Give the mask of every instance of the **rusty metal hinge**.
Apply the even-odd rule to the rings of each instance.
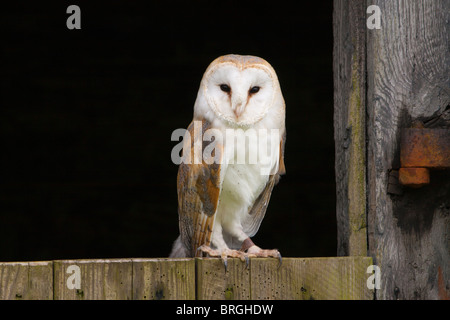
[[[400,149],[400,163],[401,167],[399,171],[399,181],[401,185],[412,187],[420,187],[430,183],[430,169],[450,169],[450,129],[407,128],[409,129],[403,129],[402,133]]]

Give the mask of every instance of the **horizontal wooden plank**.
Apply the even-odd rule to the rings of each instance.
[[[358,300],[373,299],[373,291],[367,288],[367,280],[370,275],[366,273],[367,269],[372,263],[372,259],[368,257],[334,257],[330,258],[283,258],[282,265],[278,268],[278,259],[262,258],[250,259],[249,267],[245,269],[245,263],[237,259],[229,259],[227,271],[220,259],[203,258],[197,260],[197,299],[201,300],[208,299],[216,299],[291,300],[317,299],[322,300],[347,300],[351,299]]]
[[[373,298],[373,292],[367,288],[367,280],[370,275],[366,273],[367,269],[372,263],[372,259],[367,257],[337,257],[333,258],[284,258],[281,267],[278,269],[278,261],[271,259],[251,259],[251,287],[252,299],[289,300],[367,300]]]
[[[0,263],[0,300],[49,300],[53,299],[53,263],[50,261],[43,261],[41,262],[6,262]]]
[[[68,300],[126,300],[130,299],[143,300],[153,299],[202,300],[240,300],[281,299],[286,300],[301,299],[373,299],[373,291],[367,288],[367,280],[370,275],[365,272],[372,263],[371,257],[334,257],[330,258],[283,258],[283,264],[278,269],[278,260],[270,258],[251,258],[248,266],[238,259],[229,259],[227,270],[221,260],[216,258],[176,259],[104,259],[82,260],[60,260],[41,262],[0,263],[0,299],[45,299]]]
[[[133,269],[133,300],[195,300],[195,259],[181,259],[132,259]]]
[[[71,260],[55,261],[55,299],[72,300],[126,300],[135,299],[139,300],[158,299],[195,299],[195,259],[111,259],[109,260]]]
[[[54,261],[54,288],[55,286],[54,296],[55,300],[130,300],[132,297],[132,264],[131,259],[113,259],[105,260],[64,260]]]
[[[197,271],[196,275],[197,283],[197,300],[246,300],[251,299],[250,288],[250,269],[245,267],[245,263],[238,259],[228,259],[227,264],[227,271],[221,259],[215,258],[197,258]]]

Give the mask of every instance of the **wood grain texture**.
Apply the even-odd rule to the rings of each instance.
[[[238,259],[229,259],[226,273],[222,259],[212,258],[197,258],[197,270],[196,274],[197,284],[197,300],[247,300],[251,298],[250,293],[250,269],[245,267],[245,263]]]
[[[226,274],[222,261],[218,259],[197,259],[197,293],[200,300],[224,299],[257,300],[307,300],[316,299],[320,300],[349,299],[373,299],[373,292],[367,288],[367,280],[369,276],[366,272],[368,266],[372,264],[372,259],[368,257],[337,257],[335,258],[284,258],[282,266],[278,269],[278,260],[270,258],[260,258],[250,259],[249,269],[245,269],[245,263],[237,259],[229,259],[229,265]]]
[[[334,122],[336,189],[337,197],[336,209],[338,237],[338,255],[367,256],[366,185],[366,135],[365,131],[366,103],[366,41],[365,22],[366,0],[351,1],[345,0],[335,0],[333,15],[334,44],[333,51],[334,93]]]
[[[53,263],[50,261],[45,261],[43,262],[10,262],[0,263],[0,300],[53,300]]]
[[[367,268],[372,264],[372,259],[368,257],[338,257],[334,258],[284,258],[282,265],[279,269],[277,268],[278,262],[273,259],[251,259],[251,298],[259,300],[362,300],[368,300],[373,299],[373,292],[367,288],[367,280],[369,276],[366,272]]]
[[[131,259],[110,259],[108,260],[66,260],[54,261],[54,300],[128,300],[132,299],[132,263]],[[81,289],[70,289],[67,285],[67,280],[73,273],[67,273],[67,268],[72,265],[76,265],[80,268],[81,284]]]
[[[133,259],[133,300],[195,300],[195,259]]]
[[[414,121],[420,120],[425,123],[432,123],[441,118],[448,112],[450,101],[449,38],[450,2],[446,0],[423,1],[419,0],[370,0],[367,4],[379,5],[382,14],[380,30],[367,30],[367,71],[368,192],[369,254],[375,258],[375,263],[381,267],[381,289],[377,291],[377,299],[438,299],[450,295],[450,177],[445,171],[432,176],[430,185],[417,190],[404,188],[401,192],[389,192],[389,172],[397,170],[399,166],[399,146],[401,129],[411,127]]]

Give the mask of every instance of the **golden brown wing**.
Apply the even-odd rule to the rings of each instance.
[[[210,245],[211,235],[218,203],[220,190],[220,165],[221,161],[217,163],[207,164],[204,160],[201,154],[210,142],[202,142],[202,148],[198,149],[198,143],[201,143],[204,132],[210,128],[210,124],[205,120],[200,121],[193,121],[188,128],[189,137],[185,136],[183,148],[183,157],[190,156],[186,161],[187,163],[182,162],[179,166],[177,184],[179,223],[181,238],[184,245],[188,250],[189,256],[194,257],[198,255],[197,249],[202,245]],[[217,141],[214,149],[218,157],[222,156],[223,146]]]
[[[270,199],[273,188],[278,182],[281,175],[285,174],[286,172],[284,161],[284,150],[286,135],[285,131],[282,138],[280,142],[280,155],[278,172],[270,176],[268,181],[265,187],[261,193],[255,201],[246,218],[242,223],[244,231],[249,237],[253,237],[257,232],[266,212]]]

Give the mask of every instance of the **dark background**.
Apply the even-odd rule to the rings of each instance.
[[[192,118],[193,107],[201,77],[209,63],[218,56],[230,53],[258,55],[269,61],[277,72],[287,107],[287,139],[285,157],[287,173],[274,190],[266,217],[253,241],[263,248],[278,248],[284,256],[336,256],[336,238],[333,115],[332,45],[332,1],[309,1],[299,4],[276,1],[182,1],[135,2],[122,0],[106,2],[92,1],[56,1],[51,5],[43,1],[16,2],[1,7],[0,176],[0,261],[87,258],[166,257],[178,233],[176,182],[177,168],[171,161],[171,150],[177,143],[170,139],[173,130],[187,127]],[[81,30],[68,30],[66,9],[72,3],[81,7]]]

